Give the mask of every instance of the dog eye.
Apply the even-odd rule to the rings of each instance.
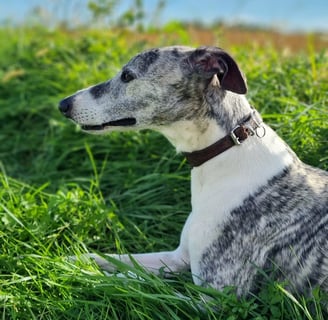
[[[123,71],[121,75],[121,80],[125,83],[127,83],[135,79],[135,77],[132,72],[125,70],[127,71]]]

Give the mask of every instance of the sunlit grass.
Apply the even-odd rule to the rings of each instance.
[[[110,78],[137,52],[147,47],[147,43],[127,42],[123,34],[88,30],[79,33],[18,28],[10,30],[0,28],[0,37],[7,39],[0,48],[0,154],[1,164],[0,187],[0,319],[259,319],[323,319],[327,316],[319,302],[327,300],[318,290],[313,291],[314,298],[290,295],[282,285],[271,281],[258,295],[238,300],[231,289],[221,292],[193,285],[190,273],[183,274],[167,279],[149,274],[137,266],[129,270],[120,264],[120,270],[126,277],[105,277],[95,264],[80,262],[76,264],[65,258],[70,255],[88,252],[136,252],[173,249],[177,246],[181,229],[190,209],[189,169],[182,156],[177,154],[164,138],[153,132],[114,134],[108,137],[87,136],[59,114],[57,104],[61,98],[79,89]],[[328,169],[328,156],[327,71],[328,67],[327,55],[321,52],[311,52],[286,58],[273,48],[232,47],[232,52],[247,75],[250,99],[263,116],[307,163]],[[170,44],[163,35],[159,35],[161,45]],[[212,297],[205,304],[205,296]]]

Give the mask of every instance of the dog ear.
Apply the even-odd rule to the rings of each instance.
[[[241,94],[245,94],[247,91],[246,79],[233,58],[227,53],[220,48],[212,47],[202,47],[195,50],[189,57],[188,62],[192,69],[194,71],[198,73],[207,79],[211,79],[215,76],[217,76],[219,80],[221,88],[225,90],[231,91],[235,93]]]

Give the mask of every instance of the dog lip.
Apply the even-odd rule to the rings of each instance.
[[[132,126],[136,124],[136,119],[134,118],[124,118],[122,119],[116,120],[107,122],[99,125],[81,125],[81,127],[82,129],[87,131],[89,130],[98,131],[103,130],[107,127],[114,126]]]

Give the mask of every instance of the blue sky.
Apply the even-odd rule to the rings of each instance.
[[[281,30],[321,31],[328,32],[328,0],[185,0],[166,0],[166,5],[160,17],[160,22],[163,23],[173,19],[187,21],[197,20],[205,23],[220,19],[229,23],[240,22],[244,22],[277,28]],[[12,0],[6,1],[2,0],[0,3],[0,21],[7,19],[14,21],[23,21],[28,13],[36,6],[41,6],[45,8],[50,12],[52,17],[64,18],[68,20],[84,21],[88,18],[87,4],[88,0]],[[158,0],[143,0],[146,11],[153,12]],[[132,1],[130,0],[122,0],[121,5],[117,8],[117,12],[124,11]]]

